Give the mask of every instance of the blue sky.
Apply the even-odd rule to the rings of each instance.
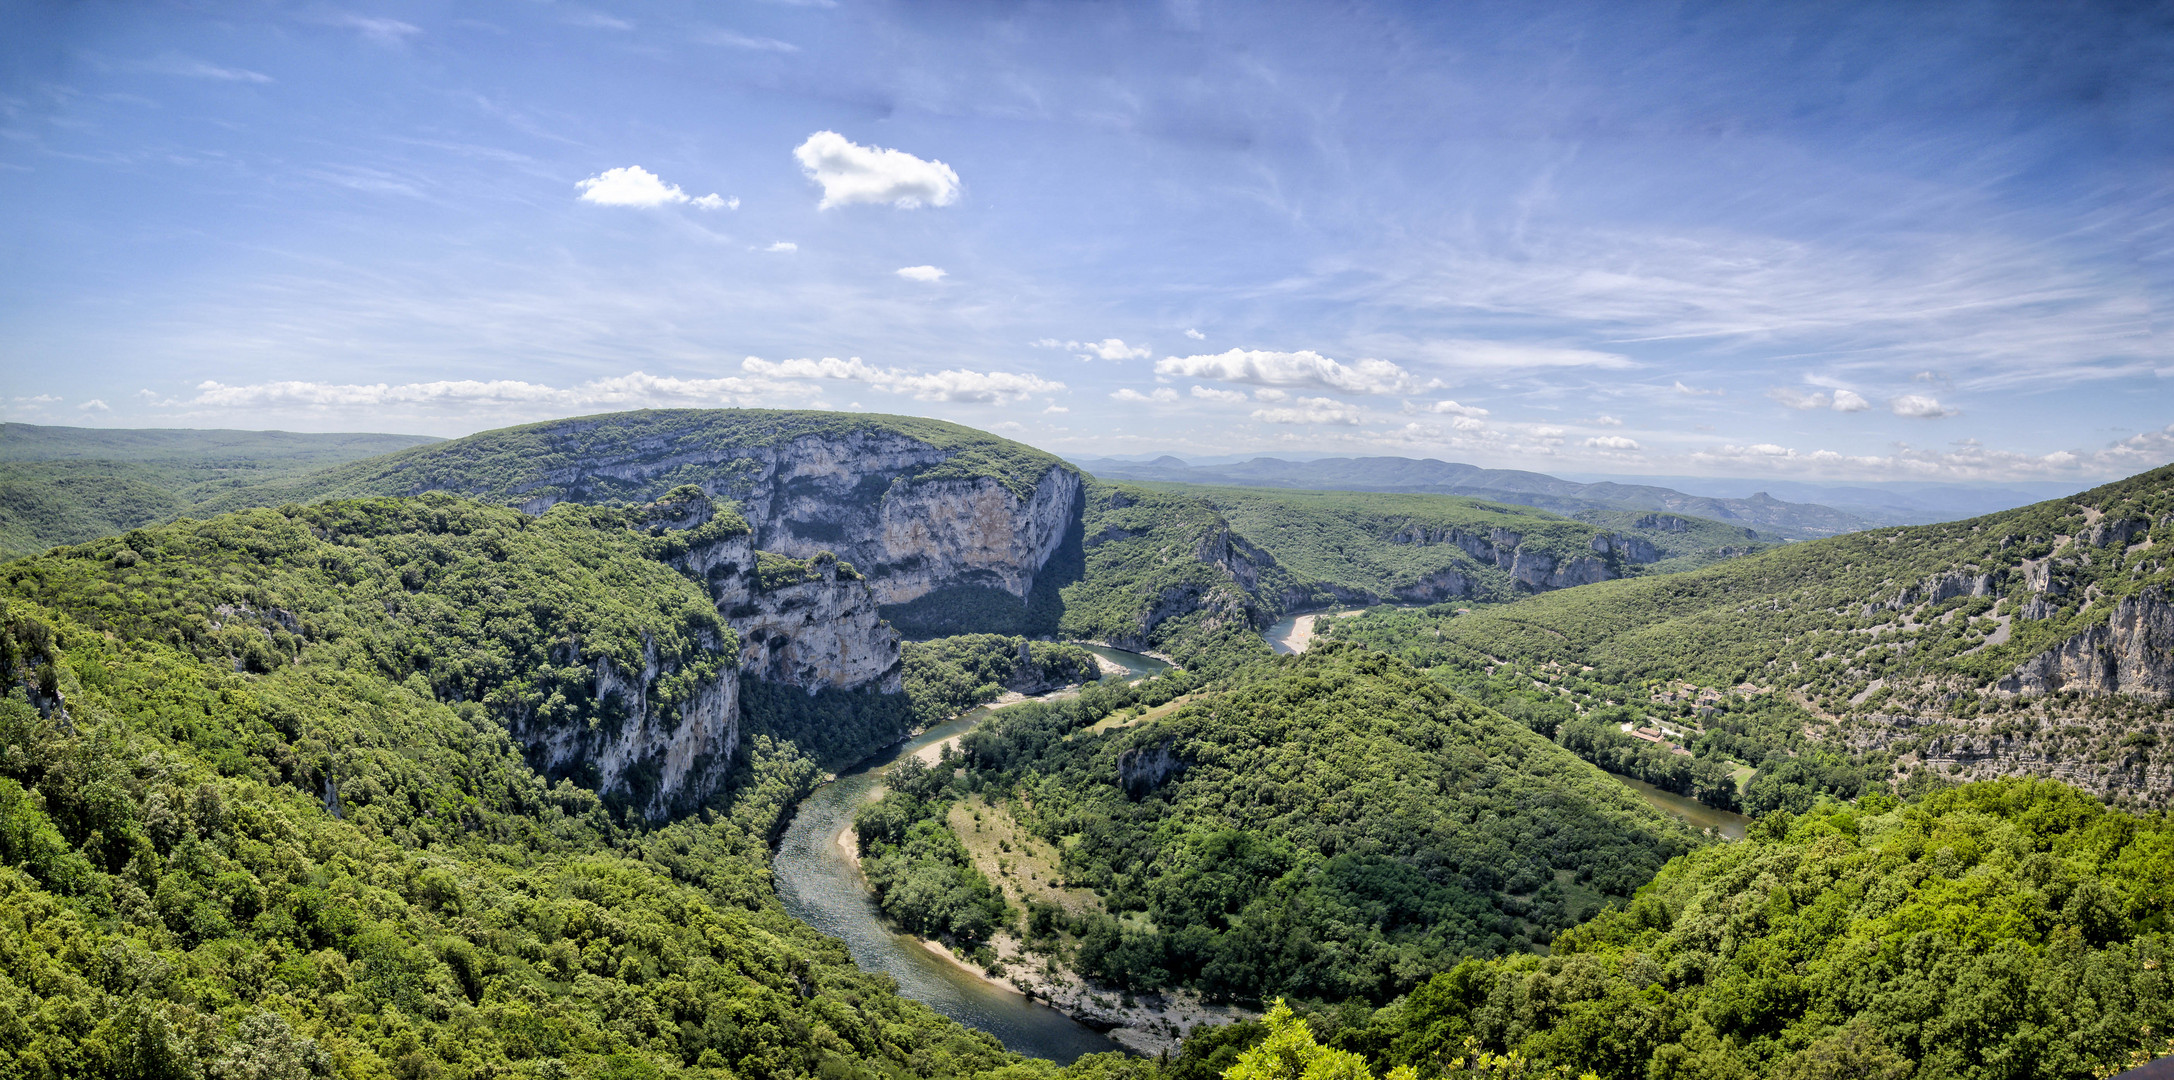
[[[944,416],[1066,453],[1374,453],[1553,471],[1855,479],[2103,479],[2173,460],[2174,6],[1995,4],[1051,4],[823,2],[512,3],[4,4],[0,64],[0,392],[7,419],[41,423],[463,433],[522,421],[648,405],[826,407]]]

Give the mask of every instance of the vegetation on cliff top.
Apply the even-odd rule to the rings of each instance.
[[[941,451],[943,459],[906,470],[905,483],[989,476],[1025,499],[1051,468],[1067,468],[1060,459],[1031,447],[962,425],[924,418],[878,414],[780,410],[714,410],[645,410],[564,419],[495,430],[326,470],[235,494],[212,509],[337,497],[410,494],[441,489],[500,504],[523,504],[539,499],[590,502],[649,499],[680,484],[695,483],[724,497],[739,498],[756,467],[750,459],[721,459],[720,451],[771,447],[805,437],[900,436]],[[608,455],[668,466],[654,475],[630,482],[583,470],[584,462]]]

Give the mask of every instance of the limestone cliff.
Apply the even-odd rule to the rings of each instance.
[[[806,559],[826,550],[859,568],[877,604],[897,606],[947,587],[974,585],[1025,598],[1078,515],[1080,473],[1050,454],[959,425],[911,417],[761,410],[647,410],[562,420],[489,432],[329,471],[287,496],[361,493],[404,494],[443,489],[540,513],[558,502],[648,501],[685,484],[736,502],[749,525],[753,547]]]
[[[678,527],[689,531],[690,541],[669,560],[685,573],[703,583],[719,612],[742,638],[741,668],[761,679],[809,690],[876,688],[891,694],[901,690],[900,637],[880,616],[870,584],[854,569],[826,551],[804,560],[756,549],[753,536],[737,521],[713,524],[708,512],[692,515],[675,510],[670,513]]]
[[[731,664],[699,683],[684,699],[664,707],[655,700],[659,678],[672,673],[658,662],[656,646],[645,638],[645,665],[640,672],[623,671],[607,657],[584,658],[577,643],[570,646],[562,661],[591,668],[590,696],[614,721],[594,725],[568,724],[524,712],[510,719],[511,734],[526,746],[531,763],[547,773],[579,772],[599,793],[624,795],[652,819],[701,801],[720,787],[740,738],[739,673]]]
[[[2074,690],[2089,694],[2127,694],[2164,701],[2174,696],[2174,606],[2158,588],[2151,588],[2117,602],[2105,623],[2092,626],[2020,665],[1998,687],[2009,693],[2042,693]]]

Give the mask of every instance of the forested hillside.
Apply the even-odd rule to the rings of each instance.
[[[634,724],[625,695],[595,695],[597,657],[632,672],[655,670],[645,701],[660,714],[684,705],[730,668],[736,643],[698,585],[657,561],[690,537],[656,532],[637,508],[562,508],[539,519],[441,496],[266,510],[136,532],[0,567],[8,595],[0,609],[0,861],[0,1073],[13,1076],[843,1076],[968,1076],[1012,1060],[992,1039],[943,1019],[851,966],[838,945],[783,916],[768,888],[767,844],[793,801],[820,778],[813,749],[874,737],[833,708],[815,730],[795,713],[750,711],[733,783],[689,816],[653,825],[634,813],[642,780],[611,798],[529,767],[507,718],[546,716],[572,730],[608,733]],[[745,528],[725,515],[704,528]]]
[[[2174,536],[2174,468],[2165,468],[2053,502],[1955,523],[1892,529],[1808,542],[1686,574],[1596,585],[1460,615],[1445,608],[1336,621],[1327,633],[1387,650],[1450,679],[1585,710],[1609,704],[1699,728],[1699,710],[1758,702],[1769,750],[1810,739],[1824,761],[1858,757],[1903,776],[1927,769],[1940,776],[2056,775],[2121,800],[2160,806],[2174,793],[2165,764],[2165,703],[2174,688],[2174,609],[2169,608],[2167,547]],[[1698,744],[1719,750],[1729,734],[1707,724]]]
[[[1552,953],[1467,962],[1378,1012],[1322,1009],[1313,1026],[1331,1045],[1361,1055],[1379,1075],[1405,1064],[1430,1077],[1455,1058],[1516,1051],[1543,1065],[1623,1080],[1736,1077],[2100,1078],[2174,1048],[2167,1034],[2174,1017],[2167,918],[2174,880],[2174,835],[2163,816],[2131,817],[2057,782],[2008,781],[1964,786],[1904,806],[1885,796],[1764,819],[1747,841],[1703,848],[1672,861],[1632,902],[1556,938]]]
[[[32,553],[60,544],[77,543],[168,520],[237,491],[276,480],[437,440],[417,436],[192,430],[112,430],[57,427],[0,423],[0,558]]]
[[[1458,599],[1502,601],[1586,582],[1687,569],[1768,547],[1741,528],[1667,515],[1635,515],[1608,528],[1527,508],[1442,496],[1094,482],[1084,498],[1083,553],[1075,584],[1065,585],[1055,606],[1056,627],[1064,636],[1169,652],[1180,659],[1256,657],[1264,652],[1253,633],[1284,613],[1337,605]]]
[[[1183,698],[1114,688],[1066,702],[1010,707],[963,740],[962,774],[911,785],[879,836],[904,836],[913,821],[944,816],[915,806],[973,791],[1062,855],[1058,868],[1070,887],[1093,889],[1100,903],[1060,916],[1067,944],[1049,946],[1083,974],[1132,990],[1186,985],[1214,996],[1385,1000],[1465,957],[1526,950],[1630,892],[1696,838],[1566,751],[1486,710],[1462,701],[1397,660],[1355,649],[1334,648],[1262,663],[1217,680],[1195,678]]]
[[[1083,458],[1081,464],[1107,479],[1318,490],[1425,493],[1528,506],[1587,521],[1628,512],[1640,516],[1657,513],[1699,518],[1762,531],[1770,539],[1805,539],[1871,528],[1880,522],[1825,505],[1786,502],[1761,492],[1749,498],[1715,498],[1647,484],[1610,482],[1582,483],[1531,471],[1482,468],[1466,464],[1396,457],[1333,458],[1297,462],[1268,457],[1217,465],[1190,465],[1175,457],[1146,462]]]

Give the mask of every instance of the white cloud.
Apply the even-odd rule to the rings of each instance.
[[[90,399],[78,405],[76,410],[88,413],[102,413],[111,411],[110,407],[101,399]]]
[[[873,384],[884,377],[885,373],[857,357],[841,360],[835,357],[790,359],[773,362],[750,356],[741,361],[742,370],[753,374],[782,379],[827,379],[861,381]]]
[[[1451,240],[1406,266],[1384,268],[1376,301],[1398,310],[1475,312],[1569,326],[1616,343],[1708,340],[1725,349],[1735,342],[1836,357],[1838,368],[1880,377],[1932,367],[1972,390],[2130,376],[2167,366],[2174,350],[2151,318],[2163,306],[2148,280],[2129,273],[2107,218],[2093,218],[2101,251],[1992,229],[1942,234],[1936,226],[1909,244],[1863,243],[1847,232],[1812,242],[1796,236],[1741,234],[1708,227],[1679,232],[1535,228],[1508,245]],[[1407,355],[1381,347],[1377,355]],[[2144,226],[2163,232],[2164,220]]]
[[[608,206],[654,207],[669,204],[692,203],[707,210],[730,206],[736,208],[738,200],[734,199],[729,204],[714,194],[693,199],[676,185],[666,183],[659,177],[636,165],[610,169],[597,176],[577,182],[575,186],[581,190],[580,200]]]
[[[1065,414],[1071,410],[1067,407],[1054,404],[1050,404],[1041,411],[1045,414]]]
[[[715,193],[691,199],[691,205],[707,210],[720,209],[737,210],[740,204],[739,197],[722,198]]]
[[[1450,421],[1452,428],[1459,431],[1474,432],[1486,429],[1486,425],[1482,420],[1469,416],[1457,416]]]
[[[246,69],[222,67],[201,61],[169,55],[149,65],[148,70],[163,74],[222,81],[267,84],[275,81],[269,75]]]
[[[1309,387],[1355,394],[1386,394],[1409,393],[1440,386],[1439,380],[1422,380],[1397,364],[1377,359],[1361,359],[1346,364],[1310,350],[1287,352],[1233,349],[1221,354],[1167,357],[1156,364],[1155,373],[1269,386]]]
[[[905,393],[919,400],[976,403],[1001,403],[1023,399],[1029,396],[1063,390],[1065,384],[1028,374],[1004,372],[981,372],[966,370],[947,370],[927,375],[894,376],[878,386],[896,393]]]
[[[1638,365],[1627,356],[1594,350],[1481,339],[1412,339],[1395,335],[1374,335],[1357,338],[1353,347],[1394,355],[1402,355],[1443,367],[1494,372],[1510,372],[1533,369],[1577,368],[1628,369]]]
[[[1204,340],[1206,335],[1197,329],[1193,328],[1189,328],[1184,331],[1186,337],[1195,340]]]
[[[1725,391],[1721,389],[1701,389],[1688,386],[1678,379],[1674,384],[1673,389],[1680,394],[1691,396],[1723,396]]]
[[[824,189],[820,209],[857,203],[887,204],[905,209],[949,205],[957,200],[961,184],[955,171],[940,161],[925,160],[899,150],[856,145],[834,131],[823,130],[813,134],[792,152],[807,174]]]
[[[1061,348],[1074,353],[1082,362],[1097,359],[1110,361],[1145,358],[1153,354],[1148,346],[1130,346],[1121,339],[1112,337],[1096,342],[1043,338],[1030,343],[1036,348]]]
[[[1087,343],[1067,343],[1072,348],[1085,351],[1088,355],[1107,361],[1131,359],[1143,359],[1151,355],[1151,349],[1145,346],[1131,347],[1122,340],[1114,337],[1097,342]]]
[[[1944,407],[1936,398],[1925,395],[1908,394],[1895,397],[1889,403],[1892,412],[1898,416],[1917,418],[1939,418],[1956,415],[1960,410]]]
[[[694,40],[704,44],[720,45],[754,51],[785,53],[796,53],[800,51],[799,47],[791,43],[772,38],[751,36],[720,28],[713,28],[694,35]]]
[[[12,399],[14,403],[40,406],[58,403],[63,400],[60,396],[46,394],[31,396],[19,396]]]
[[[857,357],[841,360],[835,357],[790,359],[774,362],[750,356],[742,361],[743,371],[771,378],[844,380],[862,382],[890,392],[910,396],[918,400],[970,403],[1001,403],[1065,389],[1064,384],[1023,373],[977,371],[952,369],[926,374],[906,372],[895,368],[878,369]]]
[[[506,406],[511,405],[565,408],[672,403],[715,404],[765,388],[759,384],[738,378],[690,379],[651,376],[638,371],[628,375],[606,378],[563,389],[519,380],[453,380],[404,384],[335,384],[299,381],[282,381],[236,386],[207,381],[198,384],[195,397],[177,404],[212,409],[286,409],[317,410],[409,406],[432,407]]]
[[[1603,414],[1595,417],[1592,423],[1598,426],[1611,427],[1618,427],[1623,425],[1623,421],[1615,417]]]
[[[1300,397],[1289,407],[1258,409],[1250,414],[1253,419],[1282,424],[1327,424],[1358,425],[1365,421],[1362,412],[1356,407],[1329,398],[1317,397]]]
[[[1063,384],[1027,374],[949,370],[927,374],[875,367],[857,358],[796,359],[772,362],[751,356],[742,361],[743,376],[688,378],[652,376],[642,372],[597,379],[566,388],[518,380],[455,380],[402,384],[332,384],[296,380],[232,386],[209,380],[198,385],[194,397],[166,404],[200,410],[280,410],[292,412],[364,411],[394,408],[435,411],[459,410],[563,415],[572,410],[676,406],[744,406],[764,404],[784,393],[806,398],[808,380],[850,381],[926,401],[998,403],[1065,390]]]
[[[1130,388],[1122,388],[1109,395],[1113,399],[1124,402],[1137,403],[1171,403],[1179,400],[1179,395],[1174,389],[1167,387],[1160,387],[1145,395]]]
[[[330,23],[358,31],[366,38],[380,45],[397,45],[422,32],[420,28],[412,24],[389,18],[367,17],[344,13],[330,18]]]
[[[1869,408],[1869,402],[1859,394],[1846,389],[1836,389],[1831,396],[1823,391],[1802,391],[1788,386],[1769,390],[1768,396],[1789,408],[1801,411],[1828,409],[1839,412],[1859,412]]]
[[[1627,437],[1611,435],[1607,436],[1596,436],[1585,439],[1583,445],[1590,448],[1612,451],[1637,451],[1642,448],[1636,441]]]
[[[797,251],[797,244],[789,241],[779,241],[773,243],[764,249],[766,252],[779,253],[791,253]]]
[[[1290,395],[1282,390],[1270,388],[1260,388],[1253,391],[1254,400],[1272,402],[1280,402],[1288,399]]]
[[[1228,390],[1214,389],[1198,385],[1194,385],[1190,390],[1191,395],[1198,399],[1228,403],[1243,403],[1247,401],[1247,397],[1243,392]]]
[[[608,15],[595,12],[578,12],[568,16],[565,21],[568,25],[622,31],[632,30],[635,26],[631,22]]]
[[[1454,400],[1444,399],[1420,406],[1418,411],[1436,414],[1448,414],[1470,418],[1483,418],[1490,415],[1490,411],[1483,408],[1463,405]]]
[[[947,272],[939,268],[929,265],[921,265],[900,268],[895,271],[897,275],[908,280],[924,283],[934,283],[947,276]]]

